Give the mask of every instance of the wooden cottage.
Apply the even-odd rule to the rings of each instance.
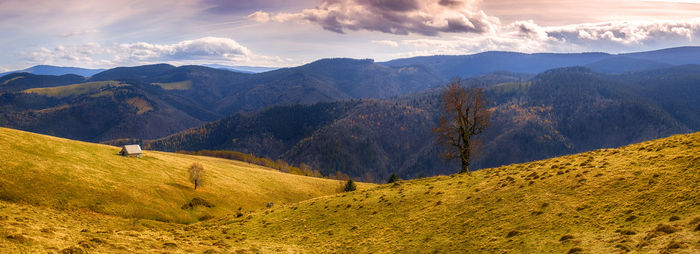
[[[142,149],[141,151],[140,145],[136,144],[134,145],[124,145],[120,153],[120,155],[128,157],[136,157],[140,158],[142,154]]]

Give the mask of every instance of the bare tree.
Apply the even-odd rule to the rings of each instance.
[[[490,111],[488,110],[487,99],[480,88],[475,87],[465,88],[462,83],[462,79],[457,79],[451,82],[442,96],[442,115],[439,121],[439,125],[433,130],[436,135],[437,142],[445,146],[445,151],[442,155],[448,159],[454,159],[458,157],[461,162],[461,173],[469,172],[469,166],[473,148],[476,143],[473,137],[481,133],[489,125]]]
[[[203,183],[204,178],[206,171],[201,163],[196,162],[192,164],[191,164],[189,168],[190,182],[194,184],[194,189],[196,190],[199,185],[200,187]]]

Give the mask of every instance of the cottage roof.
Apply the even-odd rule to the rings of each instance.
[[[134,154],[141,154],[142,152],[140,145],[136,144],[137,145],[125,145],[122,150],[123,151],[127,154],[129,155]]]

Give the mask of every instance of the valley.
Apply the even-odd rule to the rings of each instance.
[[[621,253],[700,254],[700,27],[700,0],[545,1],[541,0],[191,0],[183,1],[107,0],[95,1],[1,0],[0,5],[0,191],[0,253],[86,254],[91,253],[392,253]]]
[[[68,74],[61,76],[44,76],[26,73],[13,73],[0,78],[0,126],[86,141],[118,145],[124,142],[138,143],[149,149],[165,151],[231,150],[288,162],[293,165],[307,165],[327,176],[340,172],[365,181],[382,182],[394,173],[405,179],[455,172],[456,165],[435,159],[440,150],[435,146],[432,131],[437,122],[441,89],[453,77],[463,77],[466,84],[483,87],[489,97],[493,127],[480,137],[483,142],[481,152],[472,165],[477,169],[523,162],[603,148],[609,148],[661,137],[700,130],[700,106],[694,95],[699,94],[700,67],[690,57],[674,60],[666,55],[698,55],[698,48],[686,47],[631,54],[525,54],[510,52],[487,52],[473,55],[418,57],[379,63],[374,61],[338,58],[324,59],[300,66],[257,73],[243,73],[198,66],[175,66],[164,64],[109,69],[87,77]],[[511,65],[489,65],[483,63],[498,62],[510,58]],[[568,65],[582,65],[586,67],[563,67]]]

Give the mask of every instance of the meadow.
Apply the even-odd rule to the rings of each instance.
[[[472,173],[424,178],[379,185],[360,184],[360,188],[353,192],[335,193],[336,181],[292,175],[220,159],[195,157],[147,151],[144,159],[120,158],[118,163],[109,160],[119,149],[46,137],[26,136],[52,146],[21,146],[22,138],[11,139],[12,136],[36,135],[2,129],[1,141],[13,140],[13,149],[2,148],[3,157],[15,150],[10,164],[12,171],[7,171],[8,160],[3,159],[2,191],[4,200],[0,205],[0,247],[10,250],[34,252],[77,250],[100,252],[145,252],[268,253],[273,252],[298,253],[395,253],[399,252],[464,253],[697,253],[700,249],[700,155],[700,133],[673,136],[614,149],[605,149],[526,163],[481,170]],[[156,221],[145,216],[137,217],[107,215],[121,204],[132,203],[165,211],[179,211],[177,206],[198,194],[218,204],[206,220],[188,224]],[[183,171],[191,160],[198,160],[216,173],[212,184],[197,192],[188,190],[185,174],[156,165],[166,164]],[[268,208],[244,195],[230,196],[221,193],[254,190],[268,199],[285,200]],[[57,168],[68,168],[71,176],[51,175]],[[175,202],[165,202],[165,191],[179,195]],[[235,179],[244,177],[250,185],[234,185]],[[86,205],[101,199],[103,210]],[[81,199],[73,191],[92,191]],[[111,165],[91,170],[90,163]],[[122,190],[116,195],[105,195],[109,189]],[[78,156],[62,156],[61,151],[82,154]],[[19,187],[25,191],[11,192],[7,190]],[[186,221],[195,217],[170,218]],[[238,202],[237,205],[223,205],[227,202]],[[51,188],[41,187],[55,181]],[[239,204],[245,208],[237,212]]]

